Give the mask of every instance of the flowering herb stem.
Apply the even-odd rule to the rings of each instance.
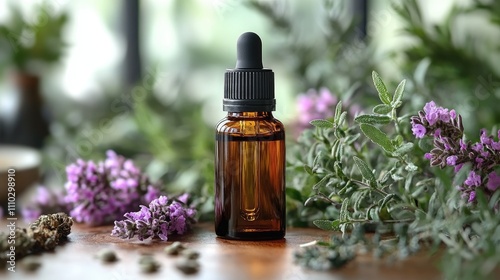
[[[329,269],[339,267],[353,259],[353,255],[359,246],[372,250],[376,256],[392,255],[403,258],[423,247],[447,245],[443,262],[447,265],[446,274],[449,279],[468,274],[480,278],[486,277],[500,261],[500,237],[498,233],[500,200],[500,130],[491,135],[484,129],[480,134],[480,141],[473,143],[465,138],[462,118],[456,111],[437,106],[434,102],[427,103],[417,116],[397,116],[398,108],[402,105],[404,82],[399,85],[393,98],[378,75],[374,74],[374,80],[382,103],[375,106],[373,114],[356,116],[355,121],[360,127],[348,126],[344,121],[329,120],[332,126],[318,127],[310,132],[305,131],[297,146],[304,152],[298,152],[298,160],[290,162],[291,167],[304,173],[294,173],[292,184],[296,190],[310,191],[307,202],[319,200],[326,203],[307,203],[302,213],[307,213],[315,219],[314,224],[323,229],[341,231],[344,237],[325,244],[312,245],[294,255],[297,262],[314,269]],[[374,232],[373,241],[369,242],[364,235],[359,234],[366,229]],[[391,243],[382,237],[389,230],[393,232]],[[412,127],[405,127],[408,119]]]

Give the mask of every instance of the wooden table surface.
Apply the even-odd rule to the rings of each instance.
[[[43,265],[36,271],[29,273],[17,267],[15,274],[4,269],[0,274],[0,279],[85,279],[96,280],[101,279],[116,280],[155,279],[232,279],[243,280],[247,279],[270,280],[286,279],[291,280],[327,279],[331,280],[342,279],[406,279],[440,279],[436,258],[430,258],[424,253],[410,258],[404,261],[390,263],[383,260],[374,259],[369,255],[362,255],[342,269],[328,272],[319,272],[307,270],[293,264],[293,252],[302,244],[318,239],[327,240],[330,233],[318,229],[288,228],[285,239],[273,241],[235,241],[216,238],[212,224],[198,224],[192,232],[182,236],[173,236],[168,242],[154,241],[123,240],[110,236],[111,226],[91,227],[75,224],[69,237],[69,242],[57,248],[54,252],[37,255]],[[175,268],[174,264],[178,257],[168,256],[163,252],[164,247],[174,241],[185,242],[188,246],[200,252],[200,271],[192,275],[185,275]],[[157,273],[145,274],[139,270],[138,260],[143,253],[151,253],[162,266]],[[110,248],[118,254],[119,262],[104,265],[95,255],[102,248]],[[5,225],[3,221],[1,230],[5,232]]]

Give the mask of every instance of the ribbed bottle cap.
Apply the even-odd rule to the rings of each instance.
[[[237,61],[235,69],[228,69],[225,74],[225,78],[223,108],[224,111],[235,112],[266,112],[275,111],[274,74],[271,69],[263,69],[262,58],[262,43],[260,38],[256,33],[248,32],[240,36],[237,43]]]

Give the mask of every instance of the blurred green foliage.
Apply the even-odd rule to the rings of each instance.
[[[39,64],[50,64],[59,61],[66,46],[63,31],[68,21],[68,15],[66,11],[57,12],[55,8],[48,2],[36,5],[34,16],[28,17],[22,13],[19,3],[10,2],[10,17],[8,21],[0,24],[0,48],[3,50],[0,54],[0,66],[7,67],[13,67],[19,71],[29,72],[35,68],[39,68]]]
[[[413,40],[413,43],[392,54],[406,57],[401,69],[407,73],[416,69],[421,61],[426,61],[428,69],[425,79],[414,81],[417,89],[417,93],[427,100],[433,100],[445,106],[455,107],[462,112],[464,117],[467,121],[467,133],[474,136],[479,128],[492,126],[500,121],[500,112],[495,105],[500,97],[500,68],[496,62],[500,57],[500,23],[498,19],[499,7],[498,1],[475,1],[469,6],[454,3],[443,19],[435,23],[429,20],[422,11],[421,2],[414,0],[410,0],[392,6],[403,23],[402,31]]]
[[[350,10],[352,4],[351,1],[336,1],[330,0],[318,1],[314,3],[296,2],[290,3],[282,1],[261,1],[251,0],[247,5],[261,14],[271,25],[272,31],[277,42],[271,50],[273,56],[285,62],[286,68],[293,77],[295,91],[291,94],[296,94],[321,87],[325,87],[341,97],[345,97],[345,92],[355,84],[359,87],[357,94],[364,92],[362,101],[358,98],[359,102],[371,101],[370,94],[376,94],[370,86],[369,74],[376,64],[373,46],[369,45],[361,33],[358,26],[360,15],[353,15]],[[304,9],[308,5],[313,5],[315,9]],[[307,12],[312,13],[306,16]]]

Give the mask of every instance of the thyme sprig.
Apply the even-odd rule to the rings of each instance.
[[[487,277],[500,262],[500,218],[498,214],[499,192],[476,189],[474,202],[460,195],[460,186],[470,184],[470,167],[464,165],[458,170],[452,168],[455,164],[452,157],[445,165],[436,164],[427,152],[435,153],[437,145],[442,143],[424,135],[417,124],[423,124],[414,117],[412,131],[409,115],[399,116],[403,104],[405,80],[399,84],[394,93],[390,93],[378,74],[374,71],[372,77],[381,103],[375,106],[370,114],[361,114],[354,118],[355,125],[349,125],[347,113],[342,111],[341,102],[337,105],[333,119],[315,120],[310,122],[315,128],[313,132],[305,132],[291,161],[289,168],[295,172],[302,168],[304,176],[297,175],[296,183],[287,190],[289,197],[298,197],[297,193],[309,188],[312,194],[305,200],[305,205],[315,210],[315,225],[322,229],[342,232],[343,238],[313,246],[296,254],[296,262],[312,268],[328,269],[341,266],[354,258],[349,252],[358,252],[360,244],[378,256],[406,257],[423,247],[436,248],[442,244],[446,245],[445,275],[451,278],[469,273],[478,277]],[[432,125],[443,126],[441,133],[445,135],[446,125],[454,123],[444,115],[451,113],[452,119],[459,120],[458,127],[461,133],[449,141],[463,141],[462,119],[452,110],[437,107],[433,109],[440,110],[440,120]],[[366,243],[367,238],[360,238],[359,229],[374,233],[372,240]],[[483,141],[494,141],[483,132]],[[381,238],[389,233],[390,238]],[[449,168],[439,169],[436,165]]]

